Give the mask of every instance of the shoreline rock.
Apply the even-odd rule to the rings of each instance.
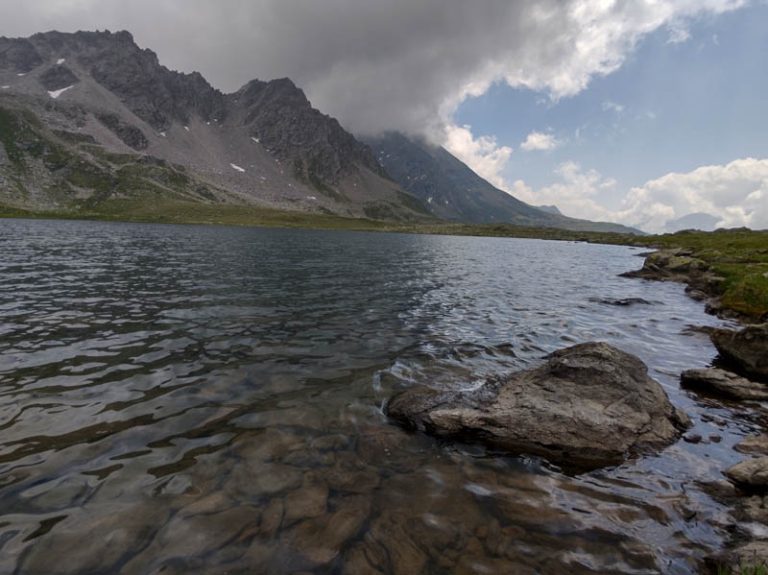
[[[706,311],[719,317],[732,317],[733,313],[723,309],[718,298],[722,295],[724,278],[714,273],[706,262],[698,258],[693,257],[693,251],[678,248],[674,249],[663,249],[646,254],[642,269],[622,273],[619,277],[636,278],[657,281],[671,281],[686,284],[686,293],[693,299],[706,302]]]
[[[749,325],[738,331],[723,329],[718,329],[710,331],[710,337],[722,358],[736,371],[745,377],[768,382],[768,323]]]
[[[477,443],[512,453],[537,455],[574,470],[587,470],[620,463],[630,456],[658,450],[676,441],[691,424],[687,415],[672,405],[662,387],[647,375],[647,367],[640,359],[607,344],[591,342],[574,346],[550,354],[542,366],[500,378],[492,378],[473,391],[443,391],[426,387],[415,387],[391,398],[386,410],[389,417],[405,427],[447,439]]]
[[[759,401],[768,399],[768,386],[747,379],[731,372],[718,368],[689,369],[681,374],[681,384],[683,388],[722,396],[730,399]]]
[[[752,380],[758,379],[768,383],[768,323],[761,326],[748,326],[740,331],[705,328],[725,365],[737,373],[715,368],[711,369],[688,370],[681,375],[681,385],[686,388],[720,395],[736,400],[761,401],[768,399],[768,386]],[[724,278],[715,274],[707,263],[693,256],[693,251],[680,249],[664,249],[647,254],[642,269],[620,274],[624,277],[661,281],[673,281],[686,284],[686,294],[695,300],[705,302],[707,312],[721,318],[734,319],[744,325],[755,319],[722,306],[721,300]],[[763,462],[748,460],[730,468],[725,474],[738,489],[736,493],[722,501],[730,510],[736,521],[749,521],[761,528],[768,525],[768,497],[749,497],[749,492],[764,491],[764,487],[751,484],[761,482],[768,473],[768,458]],[[717,573],[735,566],[768,563],[768,542],[753,533],[748,532],[740,535],[733,534],[720,552],[705,558],[704,565],[710,572]],[[743,440],[735,449],[747,453],[768,454],[768,436],[760,435]]]
[[[744,491],[751,492],[755,491],[764,492],[768,491],[768,455],[745,460],[739,463],[726,470],[725,474],[736,486]]]

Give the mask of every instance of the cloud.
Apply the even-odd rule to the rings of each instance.
[[[450,152],[471,167],[475,172],[500,189],[506,189],[508,185],[503,176],[502,172],[513,152],[512,148],[505,146],[499,146],[495,138],[489,137],[483,137],[475,138],[471,131],[471,126],[452,126],[446,126],[446,138],[444,146]]]
[[[680,25],[671,25],[669,31],[668,44],[677,44],[684,43],[690,39],[690,33],[686,26]]]
[[[625,218],[635,218],[638,224],[651,231],[662,231],[666,222],[649,217],[647,206],[660,205],[673,213],[671,219],[699,212],[713,215],[719,218],[716,227],[733,227],[744,226],[756,229],[768,229],[768,159],[745,158],[736,160],[726,165],[704,166],[687,173],[671,173],[632,189],[624,200]]]
[[[537,190],[532,189],[519,179],[507,191],[522,200],[534,205],[556,205],[564,214],[574,217],[596,220],[615,220],[617,215],[600,203],[600,194],[614,191],[616,187],[615,180],[605,177],[596,170],[584,170],[577,162],[569,161],[559,165],[554,172],[560,181]]]
[[[692,214],[708,214],[717,218],[716,227],[749,227],[753,229],[768,229],[768,159],[745,158],[736,160],[725,165],[703,166],[686,173],[670,173],[627,191],[617,209],[606,206],[606,198],[616,192],[617,183],[594,170],[585,170],[575,162],[567,162],[560,165],[554,173],[560,181],[535,191],[520,180],[515,182],[506,189],[522,200],[535,205],[554,204],[566,215],[595,220],[605,220],[619,222],[655,233],[666,231],[668,222]]]
[[[553,135],[535,131],[530,133],[520,147],[526,151],[550,151],[560,146],[562,142],[556,139]]]
[[[604,111],[609,112],[607,111],[613,112],[617,114],[622,114],[625,108],[624,105],[611,101],[604,101],[601,106]]]
[[[643,36],[664,27],[674,35],[696,16],[721,13],[744,5],[746,0],[630,0],[620,2],[600,0],[483,0],[475,3],[462,0],[291,0],[230,0],[226,3],[203,0],[134,0],[129,3],[116,0],[34,0],[22,3],[11,0],[0,0],[0,34],[15,36],[53,28],[69,31],[87,28],[131,29],[140,45],[154,49],[168,66],[186,71],[199,70],[218,87],[231,92],[252,78],[291,77],[305,89],[314,104],[360,134],[392,129],[443,137],[457,107],[466,98],[483,94],[495,81],[544,92],[554,99],[571,96],[583,90],[593,77],[608,74],[619,68]]]

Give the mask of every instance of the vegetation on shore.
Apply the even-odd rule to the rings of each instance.
[[[714,232],[680,232],[673,234],[641,236],[614,233],[575,231],[550,228],[537,228],[499,224],[476,225],[429,220],[416,223],[405,223],[349,218],[328,214],[294,212],[251,206],[160,200],[150,201],[109,199],[91,208],[68,212],[35,212],[0,205],[0,217],[19,218],[84,219],[156,223],[283,227],[474,236],[528,238],[639,246],[651,248],[681,248],[707,263],[713,271],[724,278],[721,293],[709,295],[719,296],[722,309],[729,310],[749,319],[764,319],[768,313],[768,231],[752,231],[745,229],[721,230]]]

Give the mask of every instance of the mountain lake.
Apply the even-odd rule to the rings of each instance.
[[[704,486],[741,458],[731,447],[754,428],[748,412],[680,390],[680,371],[709,365],[717,353],[706,336],[692,327],[726,325],[684,294],[684,285],[619,278],[620,273],[641,267],[640,249],[556,241],[273,229],[0,219],[0,572],[24,574],[89,573],[670,573],[695,573],[702,557],[721,548],[729,529],[726,509],[711,498]],[[541,459],[492,453],[473,445],[456,445],[404,431],[387,420],[382,407],[395,392],[420,384],[448,387],[478,386],[486,377],[535,366],[553,350],[598,339],[641,357],[672,401],[692,418],[702,443],[677,442],[659,453],[583,474],[567,473]],[[615,305],[631,297],[634,305]]]

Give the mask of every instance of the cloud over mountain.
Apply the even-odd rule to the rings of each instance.
[[[140,43],[157,50],[163,61],[186,72],[197,68],[217,86],[231,91],[254,77],[268,78],[289,76],[306,89],[313,103],[359,134],[389,129],[440,135],[458,104],[470,95],[483,94],[494,81],[545,91],[555,99],[583,91],[593,76],[607,74],[617,69],[643,36],[664,26],[677,38],[689,18],[705,13],[718,13],[742,6],[746,0],[629,0],[622,2],[599,0],[483,0],[477,3],[460,0],[390,0],[383,2],[352,0],[231,0],[225,3],[197,0],[135,1],[127,3],[110,0],[39,0],[20,4],[4,0],[0,34],[23,35],[54,27],[65,31],[86,28],[128,28]]]

